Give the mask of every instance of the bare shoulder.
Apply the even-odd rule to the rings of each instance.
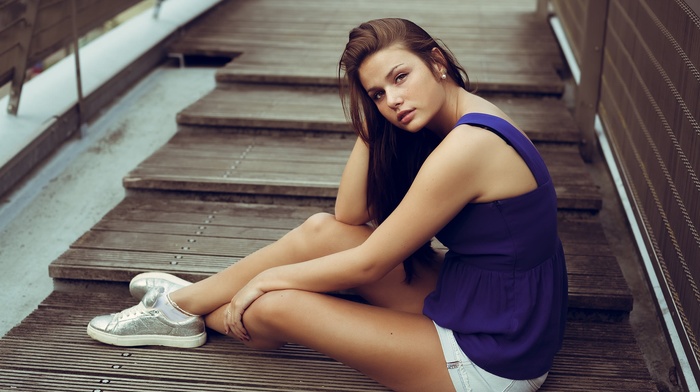
[[[516,196],[535,189],[537,185],[529,168],[517,151],[498,135],[490,130],[465,124],[456,127],[448,134],[435,151],[435,160],[442,163],[437,165],[448,167],[456,174],[469,179],[474,195],[472,202],[487,202]]]
[[[500,137],[495,133],[483,128],[466,124],[463,124],[456,127],[445,137],[436,150],[442,155],[443,154],[454,157],[459,157],[464,162],[469,162],[475,164],[489,159],[489,157],[500,150],[509,148],[508,144]]]
[[[496,135],[486,129],[468,125],[460,125],[452,130],[443,140],[428,158],[421,169],[420,181],[427,179],[432,182],[441,182],[458,200],[467,201],[479,199],[484,195],[488,187],[488,178],[494,174],[494,152],[504,149],[505,143]]]

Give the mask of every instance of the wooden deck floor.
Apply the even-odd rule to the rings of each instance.
[[[225,133],[214,130],[196,130],[181,132],[147,160],[142,163],[124,179],[124,185],[129,189],[195,190],[223,194],[280,195],[334,199],[345,162],[355,141],[351,138],[333,137],[320,137],[308,134],[247,135]],[[575,145],[538,143],[538,147],[549,167],[556,186],[560,208],[598,211],[602,203],[600,192],[589,175]]]
[[[403,1],[398,9],[396,3],[359,0],[321,5],[315,1],[288,2],[281,0],[245,0],[225,3],[203,23],[190,30],[183,39],[172,48],[172,52],[217,54],[241,57],[219,71],[216,79],[221,82],[274,83],[299,84],[336,85],[338,60],[351,28],[367,20],[380,17],[403,17],[414,21],[436,36],[441,38],[463,62],[476,86],[483,91],[536,91],[542,93],[559,94],[563,93],[563,85],[555,71],[562,66],[559,49],[548,27],[531,12],[532,4],[517,4],[513,1],[501,1],[491,5],[484,1],[466,2],[452,0],[429,4],[416,0]],[[490,44],[482,44],[486,36]]]
[[[55,292],[45,300],[39,309],[2,339],[0,347],[0,390],[79,391],[286,391],[381,391],[386,390],[356,371],[304,347],[292,345],[270,352],[256,352],[246,348],[239,342],[211,332],[207,344],[199,348],[186,350],[156,347],[127,348],[107,346],[94,341],[85,334],[85,326],[95,314],[112,312],[134,304],[125,289],[122,295],[115,295],[114,290],[93,289],[89,292]],[[585,392],[654,391],[628,323],[598,323],[573,321],[568,324],[563,350],[558,356],[542,391],[576,391]]]
[[[51,277],[64,279],[127,282],[138,273],[151,270],[174,272],[187,279],[196,281],[217,272],[250,253],[274,241],[315,212],[319,212],[319,206],[303,207],[291,205],[279,205],[213,202],[144,197],[128,197],[72,245],[70,249],[49,266]],[[589,216],[574,216],[562,211],[559,221],[561,238],[565,245],[570,281],[569,299],[571,308],[619,315],[628,313],[632,308],[632,297],[602,233],[602,229],[597,219]]]
[[[183,110],[176,116],[179,125],[245,128],[259,128],[297,130],[309,130],[317,132],[335,132],[351,134],[351,130],[345,119],[337,88],[320,88],[279,85],[268,85],[233,83],[228,83],[220,85],[204,97]],[[533,140],[547,142],[578,143],[580,139],[579,133],[563,102],[559,98],[548,96],[515,96],[504,94],[481,94],[508,113]],[[230,64],[238,63],[238,58]]]
[[[626,320],[633,300],[598,218],[603,200],[578,153],[578,133],[560,97],[564,85],[555,72],[563,66],[558,49],[546,23],[533,15],[535,1],[509,0],[372,2],[368,0],[334,1],[230,0],[196,22],[170,50],[175,53],[235,56],[234,60],[217,72],[218,88],[178,114],[179,131],[172,139],[123,179],[128,196],[51,265],[48,273],[60,283],[39,309],[0,341],[0,390],[281,391],[355,391],[384,389],[357,372],[312,350],[294,345],[264,353],[247,350],[239,343],[212,332],[206,345],[193,351],[151,347],[125,349],[101,344],[86,337],[85,326],[91,317],[133,305],[125,284],[140,271],[169,271],[196,282],[275,240],[316,211],[331,209],[341,171],[354,139],[343,115],[335,86],[336,64],[350,26],[378,16],[401,16],[414,20],[445,41],[465,64],[480,93],[499,105],[528,133],[542,153],[555,180],[559,203],[559,226],[566,253],[570,283],[570,313],[565,344],[542,391],[656,391]]]

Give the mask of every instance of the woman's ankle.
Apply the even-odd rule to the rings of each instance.
[[[158,309],[164,313],[167,317],[173,321],[180,322],[192,317],[197,317],[198,315],[187,311],[181,308],[176,302],[172,300],[169,293],[164,293],[158,297],[154,305],[154,307]]]

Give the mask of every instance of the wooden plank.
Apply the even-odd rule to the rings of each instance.
[[[253,48],[259,49],[263,48],[268,50],[258,50],[254,52],[269,58],[272,54],[271,50],[289,49],[316,54],[316,58],[327,57],[337,59],[341,54],[347,39],[347,31],[340,34],[328,34],[327,29],[312,30],[312,26],[307,25],[308,31],[260,31],[244,32],[236,31],[231,35],[223,35],[231,33],[227,31],[212,31],[217,36],[210,38],[199,36],[189,38],[188,43],[195,44],[231,47],[223,50],[248,52]],[[483,40],[484,35],[481,30],[470,35],[460,30],[448,35],[441,35],[444,41],[454,41],[459,43],[452,49],[453,45],[449,45],[455,54],[465,55],[469,53],[481,56],[497,55],[510,57],[519,55],[529,57],[532,63],[532,58],[542,53],[549,54],[559,49],[555,42],[536,42],[521,39],[516,41],[511,37],[497,37],[488,45],[484,45]],[[547,74],[542,71],[543,67],[522,67],[515,64],[508,64],[514,72],[524,71],[528,73]],[[551,62],[542,61],[542,64],[551,67]],[[300,56],[294,56],[297,60],[301,60]],[[294,51],[289,50],[289,54],[293,55]],[[238,21],[227,21],[232,24]]]
[[[180,125],[234,128],[295,129],[347,133],[351,131],[344,114],[337,88],[305,88],[297,86],[274,86],[239,84],[232,84],[218,87],[196,102],[178,113],[177,120]],[[572,118],[563,102],[557,99],[490,95],[482,94],[488,99],[501,108],[535,141],[579,143],[580,138]]]
[[[90,377],[93,386],[104,381],[103,389],[111,386],[113,378],[118,383],[134,381],[137,385],[149,381],[162,385],[180,384],[194,390],[211,390],[271,390],[336,390],[340,391],[385,390],[354,370],[311,350],[295,345],[268,352],[253,351],[246,348],[239,342],[211,332],[207,345],[196,349],[186,350],[154,347],[130,348],[107,346],[92,340],[85,334],[85,326],[94,315],[112,312],[131,305],[135,301],[127,296],[96,291],[75,295],[67,293],[55,293],[32,315],[23,322],[23,328],[9,332],[0,344],[0,351],[4,357],[0,361],[0,367],[16,370]],[[46,328],[39,338],[26,338]]]
[[[229,2],[191,26],[183,37],[171,47],[171,51],[185,54],[242,55],[218,72],[219,82],[287,83],[319,85],[336,85],[337,61],[347,40],[349,30],[364,21],[388,15],[399,16],[413,20],[436,37],[441,38],[464,63],[482,90],[559,94],[563,93],[563,84],[555,70],[563,67],[558,45],[543,18],[537,18],[532,10],[524,11],[518,7],[495,7],[446,1],[430,5],[415,1],[401,2],[398,15],[396,9],[399,3],[362,1],[330,5],[321,1],[285,3],[273,0]],[[495,58],[486,66],[483,59]],[[488,37],[489,45],[484,45],[484,37]],[[445,13],[446,7],[452,11]]]
[[[222,134],[216,131],[181,131],[156,153],[144,161],[124,178],[124,185],[129,189],[190,191],[241,194],[252,194],[259,193],[285,196],[331,198],[335,197],[345,163],[354,143],[352,136],[334,138],[287,135],[283,134],[275,136],[238,134]],[[601,195],[579,156],[577,146],[571,145],[538,143],[537,146],[549,167],[559,199],[559,209],[599,210],[602,205]]]
[[[217,71],[217,81],[223,83],[291,84],[298,85],[325,86],[337,86],[337,71],[329,66],[324,67],[317,63],[303,68],[290,63],[275,64],[258,60],[252,61],[248,59],[244,62],[233,61],[225,67]],[[499,73],[487,68],[479,69],[467,63],[471,85],[480,91],[492,93],[502,92],[515,93],[531,93],[535,91],[542,94],[560,94],[562,90],[558,83],[558,77],[547,75],[531,75],[502,72]],[[207,52],[214,53],[210,48]],[[518,59],[510,59],[514,62]],[[265,64],[261,68],[260,64]],[[229,53],[221,53],[225,55]]]
[[[354,370],[308,348],[291,344],[277,350],[262,352],[248,349],[235,340],[211,331],[206,345],[195,349],[176,349],[150,346],[134,348],[108,346],[92,340],[85,334],[85,326],[94,315],[117,311],[132,305],[135,301],[125,292],[117,293],[104,289],[95,289],[88,292],[53,292],[29,317],[0,340],[0,389],[19,390],[23,388],[47,390],[127,390],[220,391],[224,390],[257,391],[325,390],[344,391],[377,391],[385,389]],[[552,370],[541,391],[656,391],[637,346],[628,322],[605,324],[568,321],[562,350],[557,354]]]
[[[218,88],[177,114],[177,122],[182,125],[194,125],[236,127],[276,128],[285,129],[307,129],[332,132],[350,132],[340,101],[337,89],[319,89],[250,85],[231,85]]]
[[[326,56],[320,56],[317,48],[300,48],[295,44],[276,43],[274,47],[268,47],[266,51],[259,48],[230,50],[242,55],[224,67],[217,71],[217,81],[223,83],[241,82],[246,83],[267,83],[336,86],[338,73],[337,53],[341,51],[337,48],[328,48]],[[467,70],[472,86],[486,92],[538,92],[548,94],[558,94],[562,92],[561,81],[556,73],[542,73],[540,69],[552,67],[548,64],[540,63],[533,64],[527,53],[504,54],[503,51],[486,52],[475,50],[468,50],[461,56],[467,59],[463,64]],[[484,57],[491,60],[485,62]],[[459,56],[461,52],[454,53]]]
[[[189,28],[190,36],[203,35],[211,35],[222,32],[249,32],[261,34],[287,33],[291,31],[316,32],[322,31],[326,35],[347,36],[349,29],[364,21],[391,13],[400,17],[412,19],[439,37],[443,37],[446,31],[466,32],[486,29],[491,35],[496,30],[504,30],[509,36],[517,39],[523,36],[542,36],[544,45],[552,42],[553,38],[546,23],[529,11],[509,9],[500,1],[490,9],[476,4],[472,0],[467,6],[462,2],[449,1],[427,4],[415,0],[401,2],[402,10],[396,11],[397,2],[386,1],[379,4],[369,1],[355,1],[351,3],[336,3],[331,6],[322,1],[305,1],[290,3],[266,0],[251,0],[224,3],[216,10]],[[450,8],[452,12],[446,13],[443,8]],[[473,18],[465,18],[469,14]]]
[[[105,280],[125,282],[138,273],[153,270],[174,272],[193,280],[199,280],[223,269],[234,262],[282,237],[286,233],[320,209],[314,207],[280,206],[257,204],[209,202],[148,198],[139,198],[127,198],[80,238],[71,245],[71,249],[50,265],[50,275],[54,278],[82,280]],[[559,218],[559,232],[565,245],[570,283],[570,306],[574,308],[629,312],[632,307],[632,297],[615,258],[612,254],[599,222],[594,218],[573,218],[562,212]]]

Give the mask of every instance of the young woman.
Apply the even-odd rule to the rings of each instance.
[[[273,244],[254,253],[217,274],[193,285],[165,273],[147,273],[136,276],[129,287],[142,303],[116,314],[96,317],[88,326],[88,334],[99,341],[120,346],[154,344],[193,348],[206,342],[205,326],[238,339],[254,349],[273,349],[291,341],[318,350],[356,369],[394,390],[435,391],[536,391],[544,381],[562,341],[567,302],[567,279],[562,247],[557,234],[556,197],[549,174],[534,146],[504,113],[489,102],[469,92],[466,74],[449,51],[416,25],[400,18],[369,21],[352,30],[339,65],[344,72],[345,107],[359,136],[342,176],[334,214],[317,214]],[[354,288],[370,305],[340,299],[323,293]],[[435,236],[450,250],[444,255],[431,251],[429,243]]]

